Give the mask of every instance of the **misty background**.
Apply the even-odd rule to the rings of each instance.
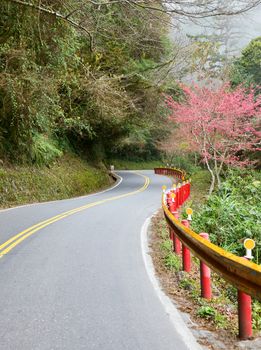
[[[179,23],[179,27],[183,33],[183,35],[196,35],[205,34],[203,35],[220,34],[227,35],[227,41],[228,47],[230,54],[234,55],[238,55],[243,48],[253,39],[261,35],[261,4],[255,8],[245,13],[238,15],[223,17],[218,17],[218,16],[206,19],[201,20],[193,21],[186,19],[182,19],[182,23]],[[173,29],[172,34],[176,35],[175,29]]]

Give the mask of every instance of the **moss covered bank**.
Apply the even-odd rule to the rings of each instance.
[[[44,201],[69,198],[79,196],[103,189],[111,185],[113,181],[110,177],[105,167],[101,165],[97,166],[90,165],[85,161],[73,155],[66,154],[50,167],[19,166],[1,165],[0,170],[0,207],[5,208],[23,204]]]

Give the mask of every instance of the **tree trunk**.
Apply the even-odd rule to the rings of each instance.
[[[215,176],[212,170],[210,168],[209,172],[210,170],[212,181],[211,179],[211,184],[209,190],[209,195],[211,195],[214,189],[215,185],[215,179],[216,181]]]
[[[209,173],[210,171],[211,177],[212,179],[210,188],[209,189],[209,195],[211,195],[214,189],[215,185],[215,179],[216,181],[215,175],[213,171],[210,166],[208,161],[206,157],[205,160]]]
[[[214,151],[214,160],[215,168],[214,166],[215,171],[215,175],[217,180],[218,186],[219,189],[221,186],[221,182],[220,175],[221,167],[219,170],[216,157],[216,151]]]
[[[195,151],[194,156],[194,165],[197,166],[198,165],[197,154]]]

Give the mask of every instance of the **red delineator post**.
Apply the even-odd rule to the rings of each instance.
[[[253,334],[252,329],[252,303],[251,296],[243,292],[238,290],[238,312],[239,332],[239,337],[242,341],[243,340],[251,338]]]
[[[204,262],[200,261],[200,273],[201,293],[201,297],[209,300],[212,298],[211,279],[211,271],[210,269]],[[199,235],[204,238],[208,240],[209,240],[209,236],[208,233],[200,233]]]
[[[191,270],[191,258],[189,249],[183,244],[182,245],[182,253],[183,267],[183,271],[188,272],[192,271]],[[182,220],[181,222],[184,226],[189,227],[189,221],[187,220]]]

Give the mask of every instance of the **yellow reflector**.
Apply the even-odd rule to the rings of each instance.
[[[250,250],[254,248],[255,246],[255,241],[251,239],[245,239],[244,241],[244,245],[245,249],[250,249]]]
[[[192,215],[193,214],[193,210],[191,208],[187,208],[186,211],[187,216],[188,215]]]

